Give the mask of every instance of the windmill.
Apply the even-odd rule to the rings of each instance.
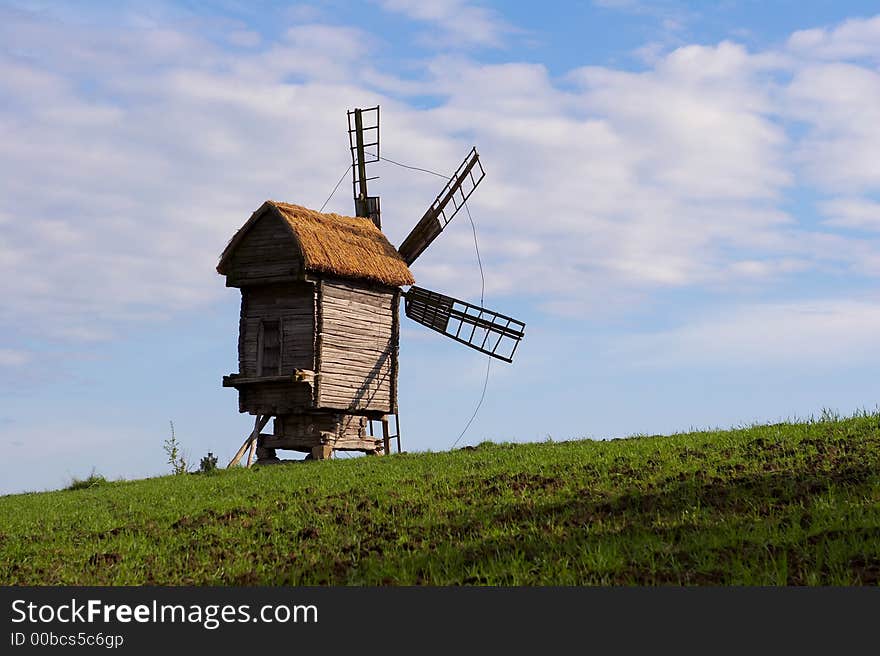
[[[255,416],[254,428],[229,465],[235,465],[249,448],[248,466],[256,450],[258,464],[277,463],[276,449],[303,451],[315,460],[330,457],[334,451],[359,451],[372,454],[389,453],[393,436],[400,452],[400,429],[397,420],[397,389],[400,297],[407,317],[428,328],[493,358],[510,363],[526,328],[524,322],[480,306],[414,285],[410,266],[446,228],[485,176],[476,148],[471,150],[397,250],[381,232],[380,198],[368,195],[367,165],[379,160],[379,106],[347,112],[355,217],[317,212],[298,205],[267,200],[233,236],[216,266],[229,287],[239,287],[242,297],[239,336],[239,373],[224,376],[222,385],[239,390],[239,410]],[[374,421],[382,422],[382,438],[374,436],[369,429]],[[395,417],[396,435],[390,435],[389,418]],[[274,418],[273,434],[260,432]]]

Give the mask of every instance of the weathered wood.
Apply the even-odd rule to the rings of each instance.
[[[247,281],[265,280],[285,276],[290,276],[292,272],[301,272],[303,268],[302,258],[296,241],[282,219],[272,212],[268,212],[255,222],[241,240],[232,254],[227,269],[227,282],[232,281],[239,285]]]
[[[332,385],[325,385],[322,393],[325,397],[330,396],[337,396],[341,398],[349,398],[356,401],[355,395],[358,393],[369,394],[371,398],[375,397],[386,402],[390,400],[390,394],[385,385],[381,382],[369,382],[359,383],[355,382],[339,383],[336,382]]]
[[[324,288],[323,279],[316,284],[315,291],[315,347],[314,351],[315,371],[319,373],[321,369],[323,356],[323,306]],[[322,384],[320,374],[316,380],[314,389],[313,402],[314,406],[318,408],[321,395],[321,386]]]
[[[389,411],[392,393],[391,379],[393,368],[391,361],[395,356],[394,345],[394,317],[393,306],[396,289],[387,289],[357,282],[328,279],[322,283],[321,321],[320,330],[321,347],[320,351],[321,365],[317,371],[321,387],[317,406],[325,408],[343,408],[349,411]]]
[[[340,402],[348,402],[353,405],[347,406],[343,409],[348,412],[358,408],[365,403],[376,404],[387,408],[390,403],[390,395],[380,387],[374,386],[364,386],[358,387],[352,386],[346,387],[338,386],[326,387],[324,393],[324,398],[330,400],[336,400]]]
[[[271,285],[243,289],[239,344],[239,371],[243,374],[253,376],[261,371],[262,359],[265,355],[260,336],[267,322],[279,322],[280,373],[294,369],[314,369],[314,346],[313,337],[315,329],[314,309],[315,286],[310,282]]]
[[[332,457],[333,447],[329,445],[325,444],[321,444],[312,448],[311,453],[311,457],[315,460],[319,460],[328,459]]]
[[[250,468],[251,467],[253,460],[254,453],[257,445],[257,440],[251,440],[250,449],[248,453],[246,468]]]
[[[245,451],[249,446],[251,442],[256,440],[262,429],[268,422],[271,417],[268,415],[256,415],[255,420],[254,428],[249,437],[245,441],[241,447],[227,466],[228,469],[234,466],[239,462]]]
[[[390,453],[390,435],[388,421],[387,417],[384,417],[380,420],[382,427],[384,450],[385,453]]]
[[[342,437],[333,440],[327,443],[335,450],[342,451],[360,451],[369,453],[383,451],[382,441],[378,439]]]
[[[333,437],[326,433],[320,434],[313,436],[305,435],[297,437],[277,436],[266,436],[263,448],[279,449],[308,452],[316,446],[325,445],[335,450],[354,451],[373,451],[383,449],[382,440],[373,438],[363,437],[362,438],[349,436]]]
[[[345,352],[338,352],[333,360],[324,362],[322,375],[326,377],[329,374],[337,374],[343,378],[352,377],[357,380],[361,380],[361,370],[368,370],[373,372],[376,377],[383,375],[390,375],[391,365],[389,357],[382,357],[383,353],[377,353],[378,361],[359,357]]]
[[[365,340],[343,337],[336,335],[324,339],[322,346],[323,353],[322,358],[325,362],[335,356],[341,357],[347,353],[351,358],[364,357],[374,360],[383,359],[391,355],[391,347],[390,340],[386,342],[375,340]]]
[[[269,373],[263,371],[264,332],[265,326],[264,322],[261,318],[258,323],[256,350],[256,376],[260,377]],[[276,374],[279,372],[271,372]]]
[[[396,290],[394,294],[392,305],[392,337],[390,365],[390,412],[397,413],[398,379],[399,343],[399,319],[400,291]],[[398,426],[398,452],[400,451],[399,438],[399,423]]]
[[[264,448],[275,450],[276,449],[281,449],[309,453],[313,447],[322,444],[320,434],[313,436],[305,435],[298,437],[276,436],[261,435],[264,441]]]
[[[232,274],[226,277],[225,286],[243,289],[248,289],[256,287],[260,287],[268,284],[287,283],[291,283],[301,281],[305,279],[301,270],[293,269],[291,271],[283,274],[275,275],[265,275],[258,277],[250,277]]]
[[[313,407],[312,385],[302,382],[286,382],[282,383],[266,383],[255,385],[246,385],[238,387],[240,412],[248,412],[256,414],[263,414],[278,415],[305,411]]]
[[[269,376],[249,377],[238,374],[231,374],[227,376],[223,376],[222,382],[222,386],[227,387],[234,387],[257,384],[279,382],[283,383],[288,382],[295,382],[313,384],[315,373],[314,371],[297,369],[291,374],[285,374],[273,376]]]
[[[390,312],[388,315],[376,315],[369,317],[361,317],[350,312],[340,311],[327,305],[323,308],[325,318],[342,321],[344,325],[349,327],[356,334],[368,333],[383,336],[390,336],[392,332],[392,327],[391,322],[392,316]]]
[[[394,292],[398,287],[383,286],[376,283],[368,283],[332,277],[327,276],[325,280],[327,284],[326,294],[334,298],[353,299],[357,300],[373,298],[376,299],[385,299],[390,294]]]
[[[310,412],[308,413],[283,415],[276,418],[275,431],[275,437],[299,437],[308,436],[313,437],[323,433],[339,436],[360,437],[364,436],[366,421],[364,417],[351,415],[343,413]]]

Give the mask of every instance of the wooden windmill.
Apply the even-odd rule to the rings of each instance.
[[[276,448],[305,452],[315,459],[329,458],[335,450],[388,453],[394,436],[400,451],[400,429],[396,421],[400,298],[405,298],[405,315],[427,327],[492,357],[510,362],[525,329],[525,323],[475,305],[412,285],[415,281],[408,267],[445,228],[485,175],[475,148],[471,151],[400,247],[395,250],[381,231],[379,198],[367,195],[366,165],[379,159],[379,107],[348,112],[356,218],[319,212],[296,205],[273,201],[265,201],[229,241],[216,270],[226,277],[226,287],[239,287],[242,296],[238,343],[239,373],[224,376],[222,385],[239,390],[239,410],[256,416],[253,430],[229,465],[235,465],[249,448],[248,466],[256,450],[258,464],[278,462]],[[382,421],[383,437],[368,434],[373,420]],[[388,417],[394,416],[397,435],[390,435]],[[274,417],[273,433],[261,432]]]

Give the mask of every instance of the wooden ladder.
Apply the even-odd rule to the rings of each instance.
[[[391,440],[396,438],[397,448],[397,452],[401,454],[401,441],[399,419],[398,413],[391,413],[378,420],[369,420],[370,426],[370,431],[371,435],[375,435],[373,428],[373,421],[380,421],[382,428],[382,435],[384,446],[384,452],[386,455],[391,453]],[[394,417],[395,434],[391,434],[389,418]]]

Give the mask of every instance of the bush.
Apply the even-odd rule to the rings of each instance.
[[[211,453],[213,452],[208,452],[207,456],[203,457],[200,462],[199,471],[202,473],[209,473],[213,472],[217,470],[218,458]]]
[[[69,485],[64,489],[69,490],[76,490],[87,489],[107,484],[109,482],[102,476],[95,473],[94,468],[89,477],[85,479],[78,479],[74,477]]]

